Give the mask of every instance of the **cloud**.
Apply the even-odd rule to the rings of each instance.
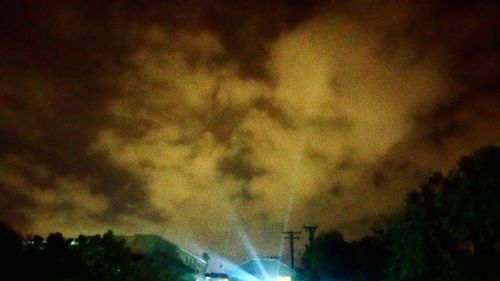
[[[261,235],[274,233],[274,239],[264,239],[269,253],[279,251],[280,231],[290,214],[290,226],[297,226],[304,222],[317,220],[326,226],[343,225],[394,207],[371,199],[379,193],[363,186],[359,176],[368,175],[371,167],[411,131],[413,118],[417,108],[436,103],[443,98],[443,81],[432,61],[423,60],[409,66],[403,62],[387,63],[376,52],[384,43],[384,32],[374,32],[361,28],[354,19],[322,13],[269,43],[269,59],[264,64],[273,82],[238,75],[238,68],[230,63],[215,68],[212,62],[227,52],[214,33],[204,32],[202,36],[209,46],[200,45],[196,36],[169,31],[155,26],[145,30],[143,44],[130,58],[133,68],[123,79],[124,90],[128,94],[113,101],[109,109],[117,124],[124,123],[150,124],[140,137],[131,137],[111,128],[101,131],[93,150],[108,155],[115,164],[132,171],[146,182],[153,206],[174,217],[171,225],[186,225],[190,228],[202,227],[207,237],[214,237],[228,219],[224,209],[234,208],[253,238],[262,242]],[[342,194],[334,199],[324,196],[333,185],[344,185]],[[349,210],[347,214],[332,221],[329,214],[337,209]],[[337,172],[332,167],[348,163],[355,163],[349,171]],[[207,212],[213,206],[226,206],[221,209]],[[196,53],[200,59],[193,62],[191,53]],[[174,38],[175,44],[169,44],[167,38]],[[319,198],[324,202],[312,207]],[[271,106],[262,107],[263,100]]]
[[[36,216],[38,219],[33,223],[32,227],[38,230],[40,234],[46,235],[52,232],[63,231],[68,235],[77,235],[83,232],[94,231],[101,232],[106,230],[105,226],[96,224],[96,216],[105,211],[108,207],[108,203],[105,196],[90,193],[88,187],[84,184],[75,179],[69,178],[60,178],[54,184],[54,189],[33,189],[32,197],[36,199],[37,208],[29,211],[35,213],[27,215],[31,217]]]
[[[318,223],[322,229],[339,228],[349,240],[368,233],[370,226],[399,211],[404,194],[422,182],[432,169],[449,169],[460,155],[469,153],[481,145],[499,142],[496,127],[499,83],[494,67],[500,58],[491,36],[499,25],[495,15],[499,5],[489,2],[449,5],[446,1],[427,5],[373,1],[335,2],[311,1],[256,1],[253,5],[223,1],[121,2],[103,5],[94,16],[95,2],[49,5],[46,17],[24,12],[23,5],[8,2],[13,15],[7,18],[1,49],[0,106],[0,159],[2,210],[12,209],[11,199],[23,206],[10,211],[11,222],[27,231],[42,232],[59,229],[68,233],[104,231],[109,227],[123,233],[154,232],[182,244],[206,248],[235,259],[245,257],[240,232],[243,228],[263,255],[276,255],[280,250],[282,228],[299,229],[305,223]]]

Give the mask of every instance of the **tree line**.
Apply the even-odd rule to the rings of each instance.
[[[339,231],[329,231],[321,234],[312,244],[308,245],[303,256],[303,268],[298,274],[306,281],[326,280],[415,281],[492,281],[497,279],[500,273],[500,146],[488,146],[480,149],[471,155],[462,157],[455,168],[446,175],[436,172],[418,189],[407,194],[405,208],[401,214],[393,219],[382,229],[374,230],[372,234],[357,241],[346,242]]]
[[[0,222],[0,264],[2,280],[40,280],[63,281],[156,281],[195,280],[186,275],[186,270],[180,273],[173,269],[161,264],[163,261],[151,256],[133,253],[126,247],[125,242],[110,231],[102,235],[85,236],[81,235],[76,238],[64,238],[61,233],[53,233],[44,238],[38,235],[24,238],[5,223]],[[180,268],[177,263],[175,269]]]

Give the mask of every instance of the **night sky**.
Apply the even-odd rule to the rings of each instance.
[[[304,224],[318,224],[322,230],[336,228],[348,239],[357,239],[399,212],[405,193],[417,187],[435,170],[448,171],[461,155],[468,154],[483,145],[500,143],[500,4],[496,1],[327,1],[316,0],[246,1],[197,0],[169,1],[24,1],[6,0],[0,2],[0,218],[26,234],[46,234],[57,231],[69,235],[101,233],[111,228],[118,234],[155,233],[190,249],[209,250],[236,260],[246,258],[245,233],[261,255],[278,255],[283,230],[300,230]]]

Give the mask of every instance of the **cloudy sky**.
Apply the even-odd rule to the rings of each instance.
[[[300,230],[304,224],[318,224],[322,230],[337,228],[350,240],[369,234],[370,228],[397,214],[406,192],[417,187],[433,170],[449,170],[460,155],[467,154],[486,144],[500,144],[500,82],[499,71],[500,5],[494,1],[323,1],[319,0],[241,1],[203,0],[164,1],[142,0],[118,1],[7,1],[0,3],[0,218],[24,233],[46,234],[57,231],[69,235],[101,233],[110,228],[121,234],[156,233],[191,249],[212,251],[237,261],[247,257],[246,236],[263,255],[279,254],[283,230]]]

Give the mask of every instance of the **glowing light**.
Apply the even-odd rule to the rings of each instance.
[[[290,281],[292,280],[290,276],[279,276],[277,280],[278,281]]]
[[[244,243],[243,243],[246,249],[254,259],[260,272],[265,278],[267,280],[269,279],[268,274],[266,270],[262,264],[255,249],[247,235],[243,230],[241,224],[239,227],[240,236]]]
[[[306,129],[300,132],[300,136],[299,143],[297,148],[297,152],[293,168],[291,183],[289,191],[288,202],[283,225],[283,231],[287,231],[289,226],[292,213],[295,201],[296,190],[300,179],[300,171],[302,167],[304,159],[304,156],[307,144],[307,140],[311,134],[310,130]],[[282,236],[280,243],[279,258],[281,259],[283,255],[285,240]]]

